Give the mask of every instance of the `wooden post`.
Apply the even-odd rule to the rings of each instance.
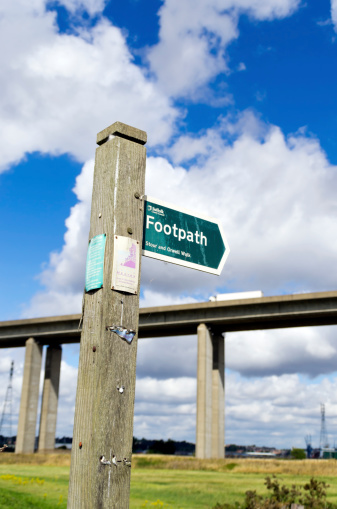
[[[111,290],[114,244],[115,236],[124,236],[140,241],[139,257],[141,253],[143,226],[143,203],[141,199],[145,190],[146,133],[121,123],[117,122],[97,135],[98,146],[96,154],[89,239],[100,234],[106,234],[103,288],[84,293],[84,305],[72,451],[68,504],[68,509],[129,508],[129,502],[136,368],[140,280],[136,295]],[[130,344],[105,327],[113,325],[122,326],[136,330],[136,335]],[[139,259],[139,280],[140,276],[140,263]]]

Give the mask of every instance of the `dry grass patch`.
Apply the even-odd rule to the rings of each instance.
[[[239,473],[281,474],[316,476],[336,476],[337,472],[337,460],[298,460],[276,459],[233,459],[233,458],[213,460],[203,459],[198,459],[194,457],[141,454],[137,454],[133,456],[133,467],[138,468],[153,468],[166,469],[189,470],[199,470],[217,472],[222,472],[233,471]]]
[[[71,451],[64,451],[59,452],[43,453],[26,454],[4,453],[0,454],[0,465],[6,464],[15,465],[34,465],[57,466],[61,466],[70,467]]]
[[[273,474],[282,474],[312,476],[337,476],[337,460],[298,460],[276,459],[250,459],[234,458],[211,460],[213,459],[198,459],[194,457],[162,455],[152,454],[134,454],[132,458],[132,467],[137,469],[148,468],[152,469],[183,470],[192,470],[215,472],[227,472],[232,471],[238,473],[253,473],[270,475]],[[49,466],[61,466],[70,467],[71,455],[71,451],[62,450],[49,453],[19,454],[5,453],[0,454],[0,464],[44,465]]]

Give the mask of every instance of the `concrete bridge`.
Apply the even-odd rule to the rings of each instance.
[[[143,338],[198,334],[196,451],[196,456],[200,458],[220,458],[224,456],[224,336],[226,332],[310,326],[331,325],[337,324],[337,291],[288,295],[237,300],[145,308],[140,309],[138,338]],[[43,345],[48,346],[47,351],[42,401],[39,438],[39,450],[47,450],[54,449],[56,427],[62,344],[80,342],[81,326],[81,314],[0,322],[0,348],[21,347],[25,346],[26,350],[16,447],[16,452],[33,452],[36,426],[42,353]]]

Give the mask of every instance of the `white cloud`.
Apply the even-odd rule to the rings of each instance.
[[[323,401],[326,405],[327,425],[330,441],[333,445],[337,420],[336,382],[326,379],[309,383],[307,379],[300,379],[298,375],[272,376],[260,379],[247,379],[234,374],[226,374],[226,444],[235,443],[265,445],[279,447],[304,447],[304,436],[308,434],[312,435],[314,448],[319,446],[320,421],[320,405]],[[195,441],[196,407],[196,380],[183,377],[174,380],[169,379],[161,381],[148,377],[137,380],[134,435],[138,437],[147,437]]]
[[[69,153],[81,161],[87,160],[94,155],[96,133],[118,120],[145,130],[150,134],[150,144],[165,143],[171,134],[177,113],[166,96],[159,92],[155,85],[146,77],[141,68],[134,64],[121,30],[102,18],[91,28],[83,28],[74,34],[59,34],[54,11],[45,11],[44,1],[27,2],[13,1],[1,7],[0,28],[0,43],[7,48],[0,57],[0,63],[3,71],[0,87],[0,127],[2,131],[0,168],[5,169],[12,163],[21,160],[25,153],[37,151],[53,154]],[[66,6],[79,5],[69,1]],[[87,7],[95,4],[88,0]]]
[[[269,20],[283,18],[293,14],[300,4],[300,0],[262,0],[264,1],[256,0],[226,0],[230,7],[244,12],[246,11],[254,18],[260,20]]]
[[[241,439],[241,443],[287,447],[304,447],[304,436],[310,434],[313,438],[313,447],[319,447],[320,422],[320,403],[326,403],[327,424],[331,446],[334,442],[335,430],[337,423],[337,402],[335,394],[336,382],[325,379],[311,384],[305,379],[301,379],[296,375],[271,376],[263,379],[256,379],[249,381],[234,374],[226,377],[226,395],[227,400],[226,413],[226,443],[236,443]]]
[[[218,277],[144,258],[142,262],[142,289],[149,302],[154,302],[153,294],[157,302],[169,303],[178,298],[185,302],[197,299],[207,299],[209,295],[226,287],[234,291],[258,288],[267,294],[299,291],[305,289],[309,291],[334,289],[337,285],[334,268],[337,251],[337,242],[334,235],[336,210],[335,189],[337,176],[336,167],[330,165],[317,140],[300,133],[286,138],[277,126],[266,126],[249,113],[235,122],[226,121],[217,128],[207,131],[204,136],[181,138],[171,151],[176,161],[194,158],[195,162],[187,170],[181,166],[174,166],[162,157],[149,157],[147,161],[146,193],[150,195],[221,220],[231,251],[222,274]],[[80,296],[83,286],[85,261],[88,236],[92,163],[86,163],[74,189],[80,201],[72,209],[66,225],[65,243],[60,253],[52,253],[48,267],[42,272],[42,280],[48,292],[64,292],[68,301],[75,294],[80,312]],[[35,316],[34,306],[30,306],[28,312]],[[47,307],[47,298],[43,304]]]
[[[295,329],[286,329],[230,333],[226,335],[226,367],[238,372],[245,376],[266,376],[274,374],[281,375],[286,373],[291,374],[298,373],[312,377],[322,374],[328,374],[336,372],[337,354],[337,344],[335,334],[335,327],[306,327]]]
[[[337,361],[337,347],[335,327],[310,327],[273,330],[229,333],[225,334],[225,356],[226,368],[232,372],[236,372],[247,378],[289,374],[299,374],[313,379],[321,375],[331,375],[335,373]],[[142,377],[149,376],[153,378],[162,379],[172,377],[196,377],[197,361],[197,334],[190,336],[140,339],[137,363],[137,376]]]
[[[196,393],[196,380],[189,378],[170,378],[163,380],[158,380],[147,377],[137,380],[137,398],[139,402],[151,400],[154,403],[176,403],[177,401],[194,402]]]
[[[196,2],[192,0],[166,0],[159,12],[160,16],[160,22],[159,43],[150,49],[148,56],[151,66],[158,78],[161,88],[173,96],[185,96],[189,98],[219,74],[229,72],[226,53],[227,45],[238,37],[238,20],[240,14],[245,13],[257,20],[270,20],[291,15],[297,8],[300,0],[266,0],[262,1],[254,0],[200,0]]]
[[[245,63],[241,62],[240,62],[237,68],[238,71],[244,71],[246,70],[246,66]]]
[[[53,289],[47,289],[49,290],[39,292],[34,295],[28,304],[23,306],[22,317],[25,318],[30,318],[46,316],[54,316],[81,313],[81,304],[83,295],[83,291],[79,292],[54,291]]]
[[[153,338],[140,339],[138,344],[137,365],[137,377],[142,378],[147,377],[156,378],[158,381],[174,377],[196,377],[197,369],[197,340],[196,336],[181,336],[179,337]]]
[[[59,403],[57,423],[56,436],[72,436],[75,406],[78,369],[69,365],[66,361],[62,360],[61,365],[61,370],[59,394]]]
[[[154,292],[148,289],[145,289],[143,297],[140,298],[140,307],[166,306],[171,305],[177,305],[181,304],[197,302],[197,299],[190,296],[184,297],[168,295],[163,294],[159,292]]]
[[[330,165],[317,140],[298,134],[286,139],[278,127],[272,126],[254,132],[250,120],[248,130],[243,124],[234,142],[228,144],[224,136],[219,136],[219,129],[213,134],[207,131],[205,138],[180,140],[179,150],[172,149],[177,163],[179,154],[186,160],[186,154],[196,157],[198,162],[190,167],[183,179],[178,176],[179,182],[174,193],[166,193],[167,199],[195,210],[202,209],[204,213],[221,219],[231,248],[231,253],[218,285],[233,284],[233,279],[238,288],[247,285],[269,292],[283,291],[295,284],[298,288],[324,289],[335,288],[337,281],[332,278],[332,264],[336,254],[337,245],[331,238],[334,226],[332,219],[336,213],[334,194],[337,174],[336,167]],[[157,181],[165,177],[161,173],[162,163],[155,159],[149,162],[149,171],[156,174]],[[164,198],[164,194],[158,187],[157,196]],[[166,171],[165,178],[170,178],[170,172]]]
[[[335,31],[337,31],[337,0],[331,0],[331,18],[335,28]]]
[[[69,12],[74,13],[85,10],[89,15],[93,16],[103,11],[106,4],[106,0],[57,0],[57,4],[64,6]]]

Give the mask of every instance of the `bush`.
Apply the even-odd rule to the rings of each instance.
[[[337,505],[326,502],[326,491],[329,486],[324,482],[311,478],[309,482],[302,487],[297,487],[293,485],[289,488],[280,484],[275,475],[271,478],[266,476],[265,484],[269,492],[266,496],[259,495],[254,491],[246,491],[243,504],[236,503],[232,504],[225,503],[216,505],[213,509],[291,509],[292,504],[296,504],[307,509],[332,509],[337,507]]]
[[[173,440],[169,439],[167,441],[161,440],[156,440],[154,441],[152,446],[148,451],[148,453],[155,454],[164,454],[173,455],[175,452],[175,444]]]
[[[306,454],[304,450],[302,449],[296,448],[292,448],[291,453],[291,457],[294,459],[303,460],[301,459],[306,459]]]

